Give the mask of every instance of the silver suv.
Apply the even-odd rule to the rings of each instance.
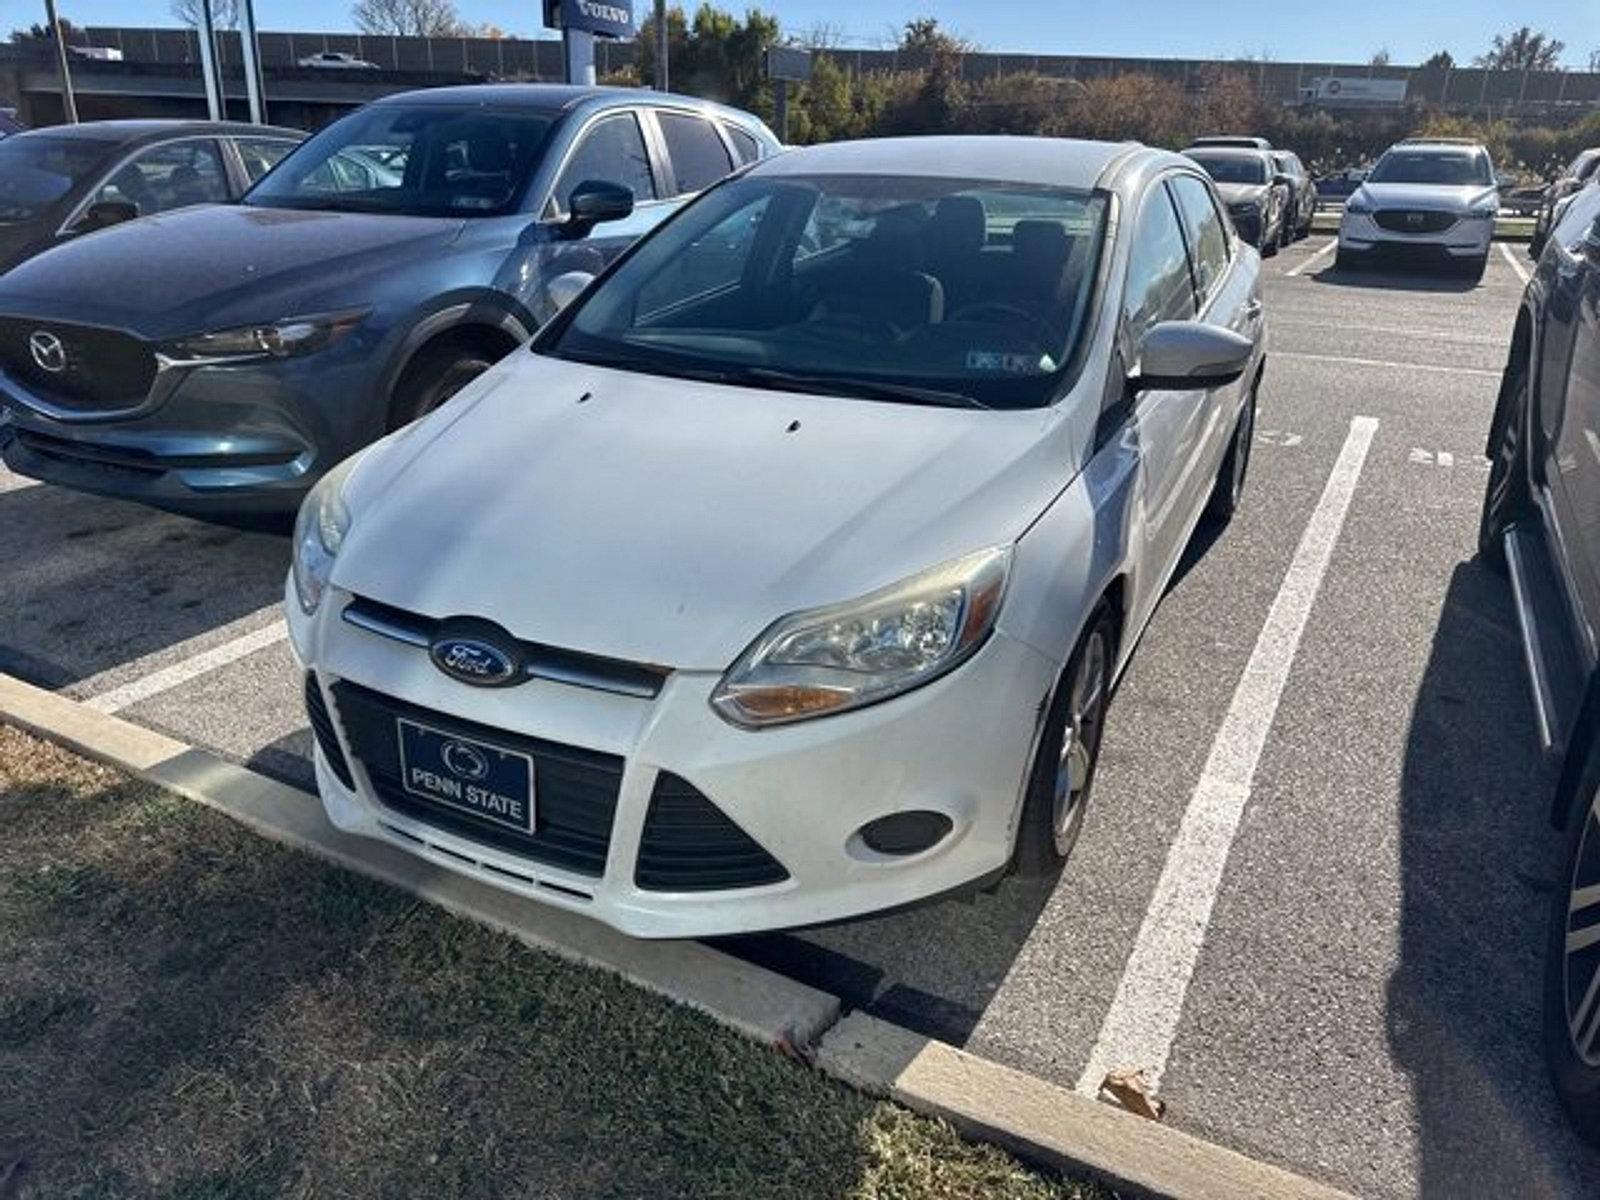
[[[1356,265],[1380,251],[1408,250],[1425,252],[1466,267],[1479,276],[1487,264],[1498,207],[1496,178],[1488,151],[1479,143],[1446,139],[1418,139],[1399,142],[1384,153],[1346,204],[1339,232],[1338,261],[1341,268]]]

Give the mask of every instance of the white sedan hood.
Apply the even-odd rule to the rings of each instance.
[[[771,621],[791,611],[850,599],[954,557],[1017,538],[1076,474],[1078,460],[1059,409],[1011,412],[946,409],[739,388],[620,372],[523,353],[517,353],[431,417],[381,444],[352,476],[345,492],[353,522],[332,575],[338,587],[430,617],[482,616],[521,638],[579,651],[684,669],[723,670]]]

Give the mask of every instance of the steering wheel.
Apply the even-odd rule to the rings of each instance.
[[[1007,322],[1019,321],[1026,325],[1035,336],[1041,348],[1048,347],[1055,338],[1047,323],[1018,306],[996,301],[981,301],[964,306],[945,316],[946,323],[966,321],[977,323],[994,323],[992,318],[996,316],[1003,317]]]

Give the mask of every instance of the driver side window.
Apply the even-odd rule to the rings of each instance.
[[[1131,250],[1123,303],[1125,329],[1130,345],[1135,345],[1151,327],[1163,321],[1192,319],[1197,312],[1186,244],[1177,212],[1166,184],[1159,182],[1149,189],[1142,200]]]
[[[580,184],[591,180],[617,184],[631,189],[636,203],[655,200],[657,193],[648,155],[637,118],[630,111],[603,118],[586,131],[563,168],[553,191],[552,202],[559,215],[569,211],[571,194]]]

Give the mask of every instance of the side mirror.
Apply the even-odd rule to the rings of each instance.
[[[587,180],[578,184],[569,198],[567,217],[562,227],[567,236],[575,238],[585,236],[598,224],[625,219],[633,213],[634,197],[631,190],[618,184],[596,180]]]
[[[1286,173],[1280,172],[1274,175],[1272,182],[1277,185],[1292,187],[1295,182],[1294,177]]]
[[[123,200],[102,200],[90,204],[84,215],[73,228],[73,232],[87,232],[134,220],[141,214],[138,207],[134,202]]]
[[[1170,321],[1157,324],[1147,331],[1138,347],[1137,364],[1129,376],[1129,386],[1133,391],[1210,389],[1238,381],[1250,364],[1256,348],[1251,340],[1229,329],[1196,321]]]

